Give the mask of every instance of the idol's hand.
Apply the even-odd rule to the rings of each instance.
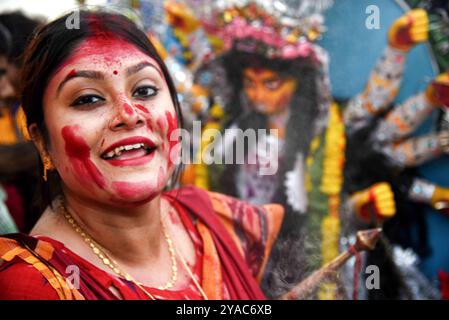
[[[437,106],[444,106],[449,107],[449,74],[445,72],[439,75],[430,83],[426,89],[425,93],[426,97],[432,105]]]
[[[394,197],[390,184],[385,182],[379,182],[364,190],[354,193],[351,197],[351,201],[358,216],[359,217],[366,222],[370,222],[374,218],[378,221],[382,221],[390,218],[394,216],[396,212],[396,209]]]
[[[396,20],[394,22],[391,26],[388,33],[388,41],[390,46],[402,51],[408,51],[415,45],[428,39],[429,23],[426,11],[422,9],[415,9],[408,12]]]

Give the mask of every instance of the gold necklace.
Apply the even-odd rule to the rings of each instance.
[[[125,277],[125,279],[130,280],[130,277],[128,273],[125,273],[118,268],[117,262],[111,258],[105,252],[103,248],[91,237],[83,230],[68,211],[65,206],[61,200],[61,208],[64,216],[77,233],[79,233],[87,244],[91,247],[92,251],[97,255],[104,264],[113,270],[116,274],[120,276]],[[163,285],[156,288],[160,290],[164,290],[172,288],[177,279],[177,262],[175,252],[173,246],[173,242],[166,229],[163,223],[162,225],[164,236],[167,242],[171,260],[171,267],[172,271],[171,278],[165,285]]]
[[[152,300],[156,300],[156,298],[149,292],[127,272],[123,272],[116,261],[110,257],[94,239],[83,230],[68,211],[62,198],[60,201],[60,208],[65,218],[77,233],[80,234],[84,241],[90,246],[92,250],[100,259],[104,264],[110,268],[120,277],[132,282],[137,286]],[[172,262],[172,279],[164,286],[157,287],[160,290],[164,290],[173,286],[177,278],[177,269],[176,256],[172,240],[161,218],[161,222],[163,229],[164,235],[167,241],[169,247],[170,255]],[[204,299],[208,300],[207,296],[187,265],[182,255],[178,254],[184,267],[193,281],[195,285]]]

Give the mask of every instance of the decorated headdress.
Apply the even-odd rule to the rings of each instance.
[[[222,56],[231,51],[255,54],[270,60],[282,60],[291,61],[299,59],[307,59],[309,63],[313,64],[319,75],[318,83],[320,94],[317,103],[320,115],[315,127],[315,132],[319,132],[326,125],[330,98],[330,86],[328,76],[328,56],[324,49],[314,43],[325,30],[324,25],[323,11],[332,5],[332,0],[277,0],[273,1],[251,0],[217,0],[213,1],[199,0],[186,0],[182,2],[194,13],[202,27],[200,32],[192,33],[189,39],[192,44],[196,42],[204,44],[206,38],[209,45],[208,50],[203,46],[191,45],[192,51],[193,71],[200,69],[197,80],[201,85],[210,89],[213,96],[220,98],[223,105],[227,105],[232,89],[226,78],[226,70],[222,63]]]
[[[310,56],[319,61],[319,54],[312,42],[318,39],[325,29],[323,25],[324,20],[321,13],[332,4],[332,0],[311,1],[307,0],[278,0],[272,1],[250,0],[219,0],[215,1],[193,0],[186,0],[191,8],[198,13],[205,30],[211,41],[215,55],[235,48],[240,51],[259,54],[269,58],[291,59]]]

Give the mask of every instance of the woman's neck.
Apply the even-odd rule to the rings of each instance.
[[[161,222],[161,212],[167,210],[166,205],[162,206],[160,194],[149,202],[141,206],[130,208],[113,207],[87,201],[68,192],[65,192],[65,204],[69,212],[78,223],[82,229],[104,248],[110,252],[115,260],[126,262],[129,266],[147,264],[152,261],[156,261],[159,257],[161,252],[161,241],[163,237]]]

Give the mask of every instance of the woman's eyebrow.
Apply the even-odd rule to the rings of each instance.
[[[164,78],[163,77],[160,70],[153,64],[147,61],[143,61],[133,66],[127,68],[126,71],[126,75],[129,76],[138,72],[143,69],[147,67],[151,67],[155,69],[159,74],[162,78]]]
[[[104,74],[100,72],[96,71],[86,70],[81,70],[77,71],[71,71],[64,79],[59,85],[57,89],[58,96],[60,92],[65,84],[70,80],[74,78],[80,77],[85,78],[99,80],[104,80]]]

